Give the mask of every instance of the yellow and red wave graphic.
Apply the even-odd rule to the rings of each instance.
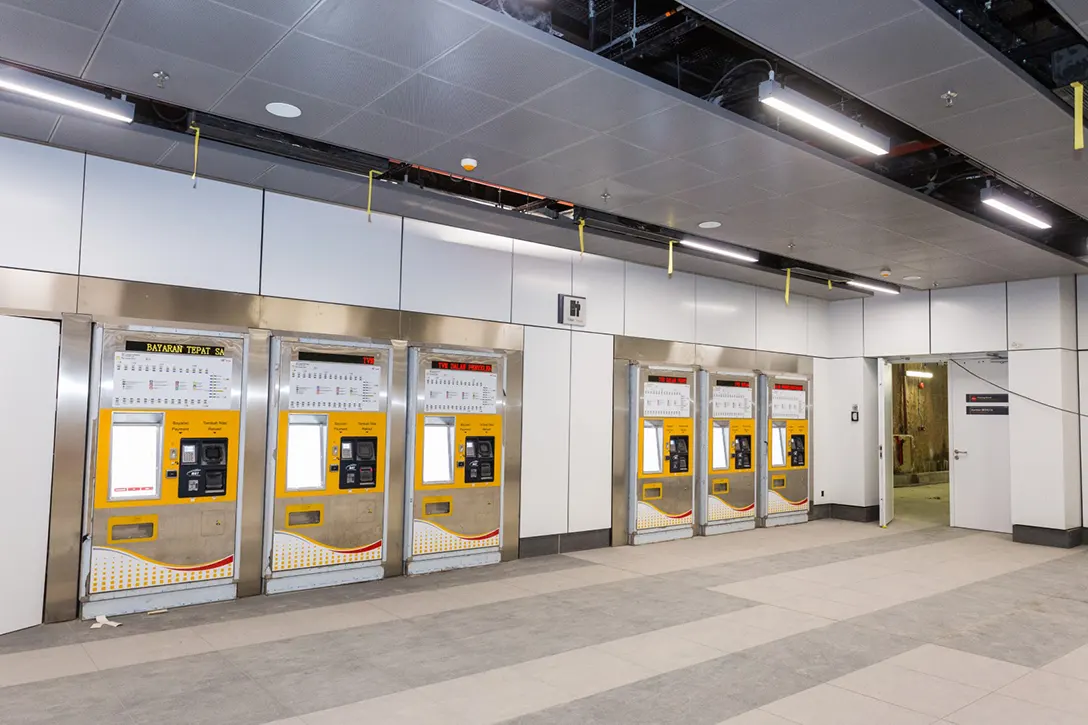
[[[89,593],[93,594],[228,578],[233,577],[234,556],[230,555],[219,560],[196,565],[181,566],[155,561],[130,552],[110,547],[92,547]]]
[[[755,503],[737,509],[721,499],[717,496],[712,495],[708,497],[707,521],[722,521],[751,518],[755,516]]]
[[[791,501],[780,494],[779,492],[773,490],[769,492],[768,501],[768,514],[800,512],[808,511],[809,507],[809,499],[806,497],[799,501]]]
[[[358,548],[337,548],[326,545],[304,536],[291,532],[276,530],[273,534],[272,571],[282,571],[372,561],[380,561],[382,557],[382,539]]]
[[[691,525],[693,521],[693,512],[690,508],[686,513],[676,514],[669,514],[644,501],[637,501],[636,529],[652,529],[683,525]]]
[[[500,530],[496,529],[479,535],[464,535],[455,533],[429,521],[415,519],[413,523],[412,546],[413,555],[450,552],[495,547],[499,545],[499,538]]]

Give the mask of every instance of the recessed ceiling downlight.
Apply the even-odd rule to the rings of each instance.
[[[721,227],[721,222],[715,221],[703,221],[698,224],[698,227],[704,229],[715,229]]]
[[[271,102],[266,105],[266,111],[273,115],[284,118],[296,118],[301,116],[302,112],[300,108],[292,104],[281,102]]]

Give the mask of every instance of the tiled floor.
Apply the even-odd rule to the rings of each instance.
[[[900,521],[889,527],[824,520],[798,526],[647,546],[599,550],[463,571],[120,618],[123,627],[91,630],[86,622],[53,625],[0,637],[0,723],[242,724],[319,725],[390,723],[661,723],[755,725],[1088,723],[1088,558],[1082,550],[1067,551],[1013,544],[1005,537]]]
[[[946,483],[896,487],[894,491],[895,501],[895,514],[897,518],[928,522],[935,525],[948,526],[950,519],[950,484]]]

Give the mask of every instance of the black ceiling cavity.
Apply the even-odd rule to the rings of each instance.
[[[1019,188],[973,160],[734,33],[674,0],[475,0],[487,6],[706,101],[787,134],[807,144],[874,171],[889,180],[1075,257],[1087,253],[1088,221],[1049,200]],[[838,142],[794,124],[779,126],[778,114],[758,101],[758,86],[773,68],[778,81],[891,138],[891,153],[880,157],[858,156]],[[1074,30],[1058,32],[1060,17],[1044,2],[1037,0],[965,0],[964,4],[977,6],[975,14],[964,13],[966,23],[989,6],[1001,6],[1000,15],[1014,30],[1000,30],[1005,45],[1023,55],[1023,64],[1050,72],[1072,73],[1070,61],[1055,63],[1047,49],[1055,42],[1068,53]],[[980,203],[980,192],[988,182],[1021,198],[1054,222],[1050,230],[1024,228],[995,215]],[[938,0],[944,5],[953,6],[952,0]],[[998,22],[993,33],[1005,27]],[[1035,39],[1017,42],[1015,37]]]

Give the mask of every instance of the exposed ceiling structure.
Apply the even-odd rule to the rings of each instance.
[[[1082,160],[1072,147],[1072,116],[1068,107],[1049,89],[976,34],[944,1],[932,0],[791,0],[777,4],[772,12],[759,0],[685,0],[685,4],[704,12],[715,21],[774,53],[785,55],[805,69],[972,158],[1027,190],[1044,196],[1083,217],[1088,215],[1088,192]],[[991,3],[960,3],[983,12],[1003,3],[997,0]],[[956,94],[950,106],[944,96],[949,90]],[[1035,56],[1025,53],[1021,65],[1032,62]],[[1058,0],[1059,8],[1072,0]],[[1021,0],[1021,6],[1034,4]]]
[[[192,109],[460,175],[463,156],[478,158],[477,179],[871,278],[889,264],[908,286],[951,286],[1085,272],[1085,266],[1022,235],[971,217],[929,197],[908,191],[867,169],[680,90],[469,0],[280,0],[190,0],[184,4],[141,0],[92,0],[46,3],[0,0],[0,54],[4,59],[170,104],[163,112]],[[805,66],[828,46],[902,16],[884,6],[911,5],[921,32],[945,28],[931,37],[873,38],[870,46],[850,47],[838,61],[876,92],[917,78],[911,64],[936,65],[960,58],[960,68],[993,59],[913,0],[797,0],[795,9],[759,13],[760,0],[728,2],[691,2],[720,20],[749,17],[748,32],[770,25],[785,36],[763,44]],[[0,132],[165,168],[190,169],[192,140],[149,126],[112,126],[17,103],[0,95]],[[205,142],[200,153],[201,174],[341,203],[365,205],[366,187],[360,176]],[[394,196],[385,188],[375,198],[416,209],[414,217],[454,220],[478,205],[424,194]],[[721,270],[720,276],[781,286],[775,274],[680,255],[679,269]],[[590,250],[660,264],[663,249],[625,245],[602,235]],[[568,220],[526,238],[570,247],[578,243]],[[856,94],[958,149],[955,123],[933,130],[868,98],[865,90]],[[999,127],[972,128],[970,117],[963,122],[988,147],[1006,144]],[[264,109],[272,101],[292,103],[304,111],[297,119],[277,118]],[[1009,117],[1033,128],[1065,113],[1049,100],[1051,114]],[[942,123],[973,114],[984,101],[967,96]],[[934,115],[923,89],[915,88],[913,113]],[[829,5],[814,22],[797,23],[799,13],[821,3]],[[811,294],[834,298],[853,294],[810,284]],[[992,103],[1002,98],[979,64]],[[515,215],[503,212],[494,223],[508,229]],[[703,221],[722,222],[714,231],[698,228]],[[1061,123],[1068,149],[1068,114]],[[881,56],[865,61],[867,47]]]

